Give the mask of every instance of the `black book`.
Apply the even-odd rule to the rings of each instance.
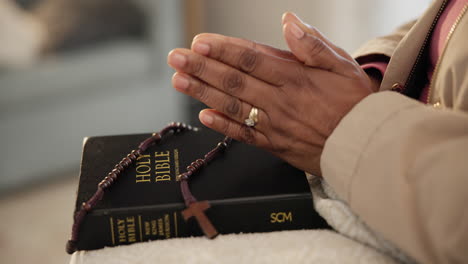
[[[190,131],[168,136],[158,144],[148,149],[135,163],[131,165],[105,193],[104,197],[93,210],[86,215],[79,232],[77,246],[78,250],[87,250],[151,240],[203,235],[195,221],[184,221],[181,212],[185,207],[176,176],[186,171],[185,167],[195,160],[202,157],[222,140],[223,136],[207,129],[203,129],[197,132]],[[315,212],[308,183],[304,173],[281,160],[262,150],[242,143],[233,141],[227,150],[191,177],[189,182],[192,193],[199,201],[208,200],[212,206],[205,212],[220,234],[320,228],[328,228],[327,223]],[[151,134],[132,135],[91,137],[84,142],[80,177],[75,212],[95,193],[98,184],[116,164],[142,141]]]

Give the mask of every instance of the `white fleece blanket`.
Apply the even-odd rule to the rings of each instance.
[[[219,235],[215,240],[209,240],[203,237],[181,238],[148,242],[91,251],[83,251],[75,252],[71,258],[71,264],[87,264],[108,263],[112,264],[129,263],[141,264],[150,263],[280,263],[363,263],[381,264],[413,263],[407,256],[369,229],[352,213],[347,205],[338,199],[326,184],[321,184],[320,179],[307,175],[314,198],[316,209],[337,231],[325,230],[304,230],[249,234],[241,234]]]

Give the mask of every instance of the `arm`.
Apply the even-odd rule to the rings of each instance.
[[[468,169],[466,154],[468,143],[468,120],[467,109],[434,109],[396,93],[384,92],[366,97],[345,116],[326,142],[321,161],[323,175],[335,190],[368,225],[422,263],[462,263],[468,259],[468,254],[465,249],[468,241],[468,214],[465,203],[468,199]],[[378,55],[390,56],[400,40],[412,24],[408,24],[397,30],[396,34],[369,42],[355,54],[360,62],[370,62]],[[465,95],[468,88],[467,79],[456,84],[461,90],[457,96]],[[340,161],[340,166],[335,165]]]
[[[468,146],[468,115],[463,112],[433,109],[396,93],[382,92],[367,97],[345,116],[327,141],[321,159],[321,165],[323,176],[337,192],[366,223],[423,263],[444,263],[452,261],[464,262],[468,258],[468,254],[465,249],[468,238],[468,213],[466,205],[468,198],[468,165],[466,157]]]
[[[465,112],[449,110],[436,110],[396,93],[384,92],[367,96],[345,116],[326,141],[321,160],[322,175],[336,191],[368,225],[415,258],[423,263],[465,262],[468,258],[465,248],[468,241],[468,216],[465,203],[468,199],[468,166],[465,152],[468,147],[468,116]],[[362,64],[388,60],[397,45],[415,22],[411,22],[398,29],[394,34],[371,41],[356,52],[358,62]],[[462,89],[457,94],[461,99],[468,89],[468,81],[453,84]],[[296,56],[300,55],[294,46],[289,45]]]

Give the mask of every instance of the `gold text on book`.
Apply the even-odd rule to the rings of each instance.
[[[118,218],[117,221],[117,234],[118,242],[121,243],[133,243],[137,241],[136,238],[136,228],[135,217],[127,217],[122,219]]]
[[[167,182],[172,180],[171,174],[172,175],[171,171],[173,170],[172,165],[171,151],[167,150],[168,151],[155,152],[153,157],[149,154],[144,154],[137,158],[135,166],[135,173],[136,171],[135,179],[136,183],[148,183]],[[178,151],[174,149],[174,158],[177,153],[177,163],[178,161]]]
[[[170,151],[165,151],[163,152],[155,152],[154,156],[155,158],[155,172],[156,176],[155,180],[156,182],[163,181],[169,181],[171,180],[170,167]]]
[[[270,222],[273,223],[283,223],[288,221],[290,222],[294,221],[292,219],[292,212],[277,212],[275,213],[271,213],[270,216]]]

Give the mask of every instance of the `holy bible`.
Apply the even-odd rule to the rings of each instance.
[[[202,129],[197,132],[189,131],[168,136],[159,143],[151,147],[123,172],[110,188],[106,190],[103,198],[85,217],[78,234],[77,250],[89,250],[144,241],[203,235],[197,222],[192,219],[186,222],[180,213],[185,207],[177,178],[192,161],[202,157],[222,140],[223,136],[208,129]],[[239,142],[232,142],[228,149],[191,177],[189,183],[192,193],[200,201],[208,200],[212,206],[204,212],[220,234],[235,233],[262,232],[299,229],[328,228],[327,223],[315,212],[308,183],[303,172],[262,150]],[[98,184],[116,164],[150,134],[103,136],[86,138],[84,142],[80,176],[75,209],[75,214],[81,207],[95,192]]]

